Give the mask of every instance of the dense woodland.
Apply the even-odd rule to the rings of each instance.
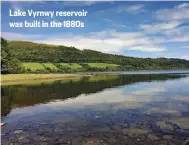
[[[83,66],[84,69],[77,71],[113,71],[117,70],[121,71],[128,70],[141,70],[164,69],[182,69],[189,68],[189,61],[182,59],[175,59],[159,58],[155,59],[149,58],[138,58],[112,54],[108,54],[96,51],[90,50],[80,50],[74,47],[61,46],[42,44],[25,41],[8,41],[2,38],[1,39],[1,47],[2,45],[1,54],[2,54],[1,59],[1,65],[2,69],[1,70],[2,74],[11,73],[28,73],[29,71],[22,66],[22,62],[31,62],[48,63],[52,63],[59,67],[58,63],[77,63]],[[107,68],[103,69],[99,69],[98,67],[94,68],[90,68],[86,63],[107,63],[120,65],[115,69],[111,69]],[[60,72],[70,72],[64,68],[58,70],[48,70],[44,72],[36,71],[37,73]]]

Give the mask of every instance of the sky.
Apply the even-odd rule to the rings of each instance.
[[[155,58],[159,57],[176,58],[186,59],[189,60],[189,2],[170,1],[168,2],[154,2],[150,1],[140,2],[132,2],[124,1],[120,2],[114,1],[105,2],[95,1],[74,2],[68,1],[61,2],[55,1],[54,2],[46,1],[22,2],[11,1],[9,2],[2,2],[1,14],[2,18],[1,34],[5,39],[12,40],[24,40],[42,43],[60,45],[73,46],[79,49],[90,49],[107,53],[118,54],[136,57],[148,57]],[[85,23],[85,28],[10,28],[9,23],[17,21],[22,22],[26,20],[33,22],[34,20],[51,22],[52,20],[60,22],[67,20],[79,20]],[[10,8],[12,11],[23,10],[27,11],[28,9],[38,11],[79,11],[84,10],[88,12],[86,17],[53,17],[52,19],[49,17],[41,17],[33,18],[28,16],[24,17],[10,17],[9,12]]]

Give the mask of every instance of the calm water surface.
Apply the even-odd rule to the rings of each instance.
[[[102,74],[91,77],[84,77],[80,79],[70,80],[60,80],[48,83],[17,85],[2,86],[2,122],[8,123],[2,129],[2,144],[34,144],[38,145],[55,144],[89,145],[93,144],[98,145],[173,145],[180,145],[189,143],[189,74],[136,74],[106,75]]]

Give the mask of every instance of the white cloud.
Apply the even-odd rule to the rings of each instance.
[[[184,3],[180,4],[174,7],[179,9],[188,8],[189,7],[189,3]]]
[[[63,5],[66,6],[77,6],[75,7],[80,6],[89,6],[93,5],[97,3],[100,3],[100,1],[90,1],[92,0],[86,1],[81,1],[77,0],[79,1],[67,1],[63,2]]]
[[[140,27],[142,29],[146,32],[149,33],[154,33],[163,32],[161,31],[165,32],[165,30],[168,30],[173,29],[179,26],[181,23],[177,21],[170,21],[172,22],[167,22],[155,24],[141,24]]]
[[[17,2],[13,2],[15,1],[11,2],[11,7],[15,10],[23,10],[23,9],[19,3]]]
[[[42,4],[38,6],[41,6],[45,4],[45,1],[35,0],[27,0],[29,1],[25,0],[18,1],[14,0],[16,1],[12,0],[8,2],[11,4],[11,8],[15,10],[23,10],[21,11],[28,9],[26,8],[31,8],[33,4],[37,4],[35,3],[40,4]]]
[[[126,12],[130,13],[135,14],[139,13],[145,10],[144,7],[144,5],[140,4],[138,5],[126,6],[120,7],[118,8],[118,12]]]
[[[159,39],[153,39],[144,35],[140,32],[120,32],[113,30],[108,30],[110,31],[105,31],[89,33],[88,34],[82,35],[67,34],[59,36],[50,36],[26,35],[15,33],[4,32],[3,31],[2,36],[8,39],[27,40],[32,40],[36,42],[43,43],[59,45],[73,46],[79,49],[88,49],[105,52],[108,53],[115,53],[119,54],[123,52],[125,50],[135,50],[147,52],[158,52],[166,50],[166,48],[163,48],[158,45],[159,42],[163,40]]]
[[[172,42],[189,42],[189,35],[185,36],[178,36],[173,38],[167,41]]]
[[[10,32],[3,32],[1,33],[2,37],[3,37],[9,40],[29,40],[33,41],[32,40],[41,39],[44,37],[39,35],[35,35],[27,34],[29,35],[25,34]]]
[[[163,51],[166,49],[161,47],[160,48],[157,44],[153,44],[153,39],[149,38],[145,36],[140,33],[134,33],[128,32],[130,33],[124,32],[118,32],[114,30],[115,31],[109,31],[95,32],[88,34],[84,36],[74,36],[74,35],[70,37],[63,36],[54,38],[49,38],[48,40],[40,41],[40,42],[44,43],[55,44],[71,46],[75,46],[76,48],[83,49],[90,49],[104,52],[113,53],[120,53],[124,50],[135,50],[147,52],[154,52]],[[143,46],[138,46],[141,45]]]
[[[179,36],[189,35],[189,26],[182,26],[172,29],[164,31],[164,34],[171,36],[172,34],[172,36],[176,36],[181,35]]]
[[[189,52],[169,52],[171,53],[167,53],[165,56],[165,53],[163,57],[172,58],[177,58],[189,60]]]
[[[145,46],[139,45],[141,46],[138,46],[130,47],[130,50],[138,50],[152,52],[157,52],[164,51],[167,49],[163,47],[158,47],[150,46],[146,45],[148,46],[143,45]]]
[[[168,9],[161,9],[156,12],[156,18],[160,20],[182,20],[189,19],[189,3],[183,3],[179,5],[178,5],[171,9],[172,8]]]
[[[183,59],[189,60],[189,55],[185,55],[181,56],[182,60]]]
[[[182,3],[172,8],[166,9],[161,9],[157,11],[156,10],[155,17],[157,21],[156,24],[141,24],[139,25],[140,29],[144,31],[145,34],[152,34],[157,36],[158,35],[163,39],[158,42],[160,43],[169,42],[167,43],[175,42],[173,43],[182,42],[188,42],[189,40],[189,26],[185,25],[185,22],[187,25],[189,18],[189,3]]]
[[[189,43],[188,46],[184,46],[181,48],[185,48],[189,49]]]

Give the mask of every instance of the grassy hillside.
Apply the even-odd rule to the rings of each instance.
[[[48,72],[72,72],[85,71],[87,68],[88,66],[88,70],[90,68],[92,69],[101,70],[105,69],[104,70],[108,68],[113,70],[114,69],[116,70],[119,65],[115,64],[99,63],[85,63],[81,64],[77,63],[37,63],[26,62],[22,63],[22,65],[27,72],[41,72],[39,71]]]
[[[92,68],[98,67],[101,68],[106,68],[107,67],[116,68],[120,65],[114,64],[100,63],[86,63]]]
[[[58,69],[54,64],[50,63],[42,63],[42,65],[43,65],[45,69],[58,70]]]
[[[44,66],[42,64],[38,63],[22,63],[23,67],[28,70],[28,69],[33,70],[45,70]]]
[[[74,70],[81,69],[82,67],[80,64],[76,63],[59,63],[62,67],[69,68],[69,69]]]
[[[10,57],[5,59],[9,62],[9,58],[16,59],[20,61],[22,65],[24,70],[21,71],[24,73],[40,73],[57,72],[61,72],[68,73],[66,72],[85,71],[112,71],[119,70],[117,71],[134,70],[142,70],[165,69],[184,69],[189,68],[189,61],[182,59],[175,59],[159,58],[155,59],[149,58],[141,58],[122,56],[123,55],[108,54],[96,51],[90,50],[80,50],[74,47],[61,46],[42,44],[32,42],[24,41],[7,41],[7,48],[8,52]],[[11,67],[15,65],[15,60],[11,62]],[[18,70],[13,72],[20,72]],[[8,56],[7,54],[3,56]]]

